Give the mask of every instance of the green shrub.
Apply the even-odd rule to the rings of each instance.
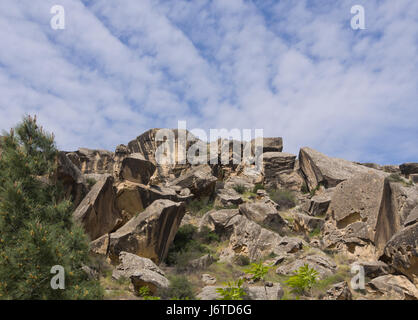
[[[257,194],[257,191],[261,189],[262,190],[264,189],[264,185],[262,184],[255,184],[254,189],[253,187],[252,193]]]
[[[233,187],[233,188],[237,193],[242,194],[246,191],[247,191],[246,187],[245,186],[241,184],[238,184]]]
[[[93,178],[87,178],[86,181],[90,189],[98,182]]]
[[[395,173],[390,174],[387,178],[389,181],[394,182],[402,182],[400,183],[404,182],[404,179],[400,176],[402,175]]]
[[[287,285],[292,288],[292,292],[298,294],[302,294],[309,290],[316,284],[318,276],[318,272],[314,269],[310,268],[308,264],[301,267],[296,271],[294,275],[289,278],[286,282]]]
[[[246,295],[246,293],[242,287],[243,281],[244,283],[243,279],[238,279],[240,280],[232,281],[228,282],[224,284],[226,288],[217,288],[216,290],[222,297],[217,300],[243,300],[243,297],[247,296]]]
[[[251,274],[253,275],[252,280],[256,281],[260,280],[264,281],[265,277],[270,269],[270,266],[266,266],[261,262],[259,263],[252,263],[249,269],[244,270],[246,273]]]
[[[195,294],[194,296],[193,288],[191,283],[186,276],[172,276],[169,278],[170,284],[167,289],[161,289],[159,293],[162,298],[165,299],[188,300],[192,300],[195,299]]]
[[[307,194],[309,193],[309,189],[307,184],[308,183],[304,182],[301,187],[301,191],[303,194]]]
[[[246,266],[250,264],[250,260],[248,256],[244,255],[238,255],[234,257],[234,263],[237,265],[242,266]]]
[[[285,189],[275,189],[269,191],[269,195],[271,199],[279,205],[280,209],[288,209],[292,208],[296,206],[296,199],[294,194],[292,191]]]
[[[183,226],[179,228],[172,244],[169,249],[166,260],[167,265],[176,265],[176,270],[180,272],[187,270],[187,266],[190,261],[199,257],[206,253],[210,253],[209,252],[208,248],[202,244],[202,239],[207,240],[210,238],[214,239],[217,235],[210,233],[201,233],[197,231],[197,227],[190,224]]]
[[[206,244],[209,244],[213,242],[219,242],[220,240],[220,238],[218,234],[217,234],[209,228],[207,226],[203,226],[199,232],[197,234],[197,238],[202,242]]]
[[[187,204],[187,209],[190,213],[191,215],[200,217],[214,208],[214,204],[208,197],[200,199],[195,199],[191,201]]]
[[[89,264],[89,240],[81,226],[73,221],[73,205],[70,200],[66,199],[62,184],[56,181],[57,164],[60,156],[54,141],[54,137],[37,124],[36,118],[27,116],[16,128],[5,134],[0,141],[1,154],[0,159],[0,299],[25,300],[41,300],[102,299],[103,291],[98,281],[89,279],[81,267]],[[51,268],[57,265],[62,266],[65,274],[65,290],[54,290],[51,286]],[[52,183],[43,183],[38,177],[42,177]]]

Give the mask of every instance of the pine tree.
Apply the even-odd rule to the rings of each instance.
[[[0,139],[0,299],[97,299],[102,297],[102,290],[97,280],[90,280],[81,268],[88,263],[88,241],[83,229],[72,221],[72,204],[68,199],[64,199],[62,189],[54,179],[57,167],[57,159],[58,151],[54,142],[54,136],[46,132],[37,125],[36,119],[26,115],[20,124]],[[51,272],[51,268],[56,265],[63,266],[65,273],[65,289],[52,289],[51,280],[54,276]]]

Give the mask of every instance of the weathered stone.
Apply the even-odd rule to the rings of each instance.
[[[378,297],[384,296],[386,298],[391,299],[414,300],[418,300],[418,290],[416,286],[408,280],[405,276],[399,275],[385,275],[372,279],[367,285],[367,290]]]
[[[214,257],[209,254],[207,254],[199,258],[191,260],[188,265],[188,268],[192,270],[203,270],[210,266],[215,260]]]
[[[246,288],[247,295],[250,300],[279,300],[283,297],[284,293],[283,289],[279,283],[275,283],[270,286],[250,286]]]
[[[117,261],[120,252],[125,251],[149,258],[156,263],[160,263],[165,258],[183,217],[185,213],[185,207],[183,203],[178,203],[168,200],[156,200],[140,214],[129,221],[122,227],[110,235],[109,246],[109,253],[110,257],[113,261]]]
[[[318,185],[322,184],[327,188],[333,187],[359,173],[376,172],[380,172],[380,171],[372,169],[366,167],[343,159],[331,158],[317,151],[307,147],[300,149],[299,156],[300,168],[306,179],[309,190],[315,189]]]
[[[109,234],[106,234],[102,236],[91,242],[90,243],[90,252],[96,255],[106,257],[108,253],[109,241]]]
[[[182,195],[184,189],[176,190],[174,188],[159,186],[148,186],[126,181],[116,185],[116,207],[122,214],[125,222],[141,212],[155,201],[161,199],[167,199],[176,202],[191,200],[192,196],[189,191],[187,195]]]
[[[321,255],[311,255],[304,258],[300,258],[287,264],[281,266],[276,269],[276,273],[278,274],[291,275],[301,267],[307,264],[318,272],[320,278],[323,279],[328,276],[332,275],[336,270],[336,264],[329,258],[325,256]]]
[[[282,251],[287,254],[290,254],[295,253],[303,249],[304,242],[303,240],[295,237],[288,237],[286,236],[281,239],[278,244],[278,248]],[[277,264],[280,258],[285,256],[280,255],[280,256],[275,259],[275,264]],[[284,258],[280,261],[281,263],[284,259]]]
[[[169,182],[168,186],[180,186],[184,188],[188,188],[194,195],[198,197],[207,196],[211,196],[214,192],[217,178],[213,176],[210,166],[206,165],[198,165],[200,166],[193,167],[179,177]]]
[[[385,263],[381,261],[357,261],[352,264],[352,266],[357,265],[359,265],[363,267],[364,271],[364,275],[370,279],[389,274],[394,270]]]
[[[150,290],[154,295],[158,290],[168,288],[169,282],[165,277],[164,272],[156,265],[150,259],[137,256],[137,255],[126,252],[120,252],[119,259],[120,263],[112,273],[112,279],[118,280],[122,278],[130,279],[136,293],[143,286],[147,286]]]
[[[305,212],[312,216],[321,216],[325,215],[329,207],[334,189],[335,188],[329,188],[331,189],[327,189],[321,194],[315,195],[304,204],[303,209]]]
[[[59,152],[58,157],[57,178],[63,185],[66,197],[71,199],[74,205],[74,206],[78,206],[82,200],[88,192],[88,188],[86,180],[81,172],[71,161],[64,152]]]
[[[260,138],[256,138],[251,141],[251,145],[253,154],[257,153],[256,152],[256,146],[258,146],[262,144],[262,153],[273,152],[282,152],[283,148],[283,139],[280,137],[262,137],[264,138],[258,137]]]
[[[403,174],[408,177],[412,174],[418,174],[418,163],[404,163],[399,166],[402,174]]]
[[[233,189],[221,189],[217,191],[215,201],[215,205],[227,206],[238,205],[244,202],[241,195]]]
[[[169,286],[169,280],[160,274],[150,270],[144,269],[139,269],[130,276],[131,283],[133,284],[134,290],[137,293],[140,289],[140,288],[145,286],[149,288],[152,294],[156,294],[159,290],[163,289],[167,289]]]
[[[202,282],[206,284],[207,285],[213,285],[215,284],[217,280],[216,281],[216,277],[212,276],[209,274],[202,274],[202,277],[201,278]]]
[[[405,228],[406,227],[414,224],[418,222],[418,206],[416,206],[409,214],[407,218],[404,223]]]
[[[95,184],[87,195],[78,206],[73,215],[75,220],[81,223],[90,239],[94,240],[105,234],[113,231],[120,226],[123,220],[121,214],[115,207],[115,192],[113,185],[114,180],[112,176],[107,175]]]
[[[112,152],[104,150],[95,150],[84,148],[80,148],[78,151],[74,152],[67,153],[67,155],[74,164],[80,169],[82,173],[87,174],[93,173],[104,174],[112,174],[113,172],[114,159],[113,158],[114,154]]]
[[[352,294],[349,287],[347,282],[345,281],[338,283],[333,285],[329,290],[327,290],[324,300],[352,300]]]
[[[216,290],[222,286],[204,286],[201,291],[197,296],[198,299],[201,300],[217,300],[221,298],[221,296]]]
[[[113,279],[118,280],[121,278],[126,278],[128,279],[139,270],[144,269],[152,271],[161,275],[161,276],[165,276],[165,273],[153,262],[149,259],[130,253],[121,251],[119,258],[120,264],[113,270],[112,277]]]
[[[279,232],[287,225],[286,221],[280,216],[275,206],[269,203],[261,201],[255,202],[247,202],[239,206],[239,212],[243,215],[250,220],[255,222],[274,231]]]
[[[416,223],[403,229],[394,235],[387,243],[384,249],[381,259],[382,260],[387,263],[401,273],[405,275],[414,283],[418,286],[418,224]]]
[[[293,212],[294,223],[294,227],[295,231],[300,232],[309,233],[315,231],[320,231],[322,228],[324,224],[324,219],[314,217],[301,213],[297,213],[296,211],[294,214]]]
[[[182,152],[178,153],[179,145],[184,143],[187,152],[189,151],[190,147],[201,141],[188,131],[181,129],[159,129],[155,128],[147,131],[128,143],[128,149],[130,153],[140,153],[144,155],[145,159],[150,161],[156,165],[158,178],[155,180],[165,181],[169,179],[171,175],[177,176],[184,170],[190,167],[190,165],[186,160]],[[165,158],[173,161],[169,164],[159,164],[156,158],[158,147],[161,147],[165,154]],[[166,142],[167,148],[163,148],[162,143],[167,138],[174,143]]]
[[[150,161],[146,160],[144,156],[140,153],[136,153],[128,156],[123,159],[122,162],[119,175],[119,179],[126,180],[136,183],[144,184],[146,185],[150,180],[156,169],[156,166]]]

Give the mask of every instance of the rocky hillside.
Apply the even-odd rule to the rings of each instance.
[[[96,263],[86,268],[92,277],[99,277],[106,289],[108,299],[183,298],[218,299],[221,295],[216,289],[225,286],[226,281],[244,280],[243,287],[249,299],[418,299],[418,163],[409,163],[399,166],[356,163],[341,159],[332,158],[308,147],[302,148],[298,156],[283,152],[282,138],[264,138],[262,173],[250,165],[237,165],[232,162],[233,152],[231,146],[229,164],[206,164],[195,166],[186,164],[159,166],[154,157],[158,145],[155,140],[156,129],[151,129],[125,145],[118,146],[114,152],[84,149],[60,154],[59,178],[64,184],[76,207],[74,216],[84,227],[91,240],[91,253]],[[317,280],[310,289],[296,294],[286,281],[304,264],[318,272]],[[269,267],[264,281],[258,281],[247,271],[249,263],[260,263]],[[365,288],[352,288],[352,268],[355,264],[364,267]],[[188,147],[199,139],[189,135]]]

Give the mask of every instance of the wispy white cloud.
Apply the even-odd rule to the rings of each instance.
[[[152,0],[134,1],[60,0],[66,11],[66,30],[51,30],[49,10],[55,1],[3,0],[0,5],[0,128],[6,129],[14,125],[24,113],[37,113],[42,123],[55,133],[60,147],[69,150],[83,146],[112,149],[119,143],[125,143],[150,127],[175,127],[178,120],[187,120],[190,128],[263,128],[266,136],[284,136],[285,150],[296,153],[301,146],[308,145],[331,155],[357,160],[385,163],[417,160],[418,130],[416,124],[418,117],[418,4],[415,0],[357,1],[366,8],[366,30],[351,30],[350,25],[352,1],[259,1],[228,0],[164,1]]]

